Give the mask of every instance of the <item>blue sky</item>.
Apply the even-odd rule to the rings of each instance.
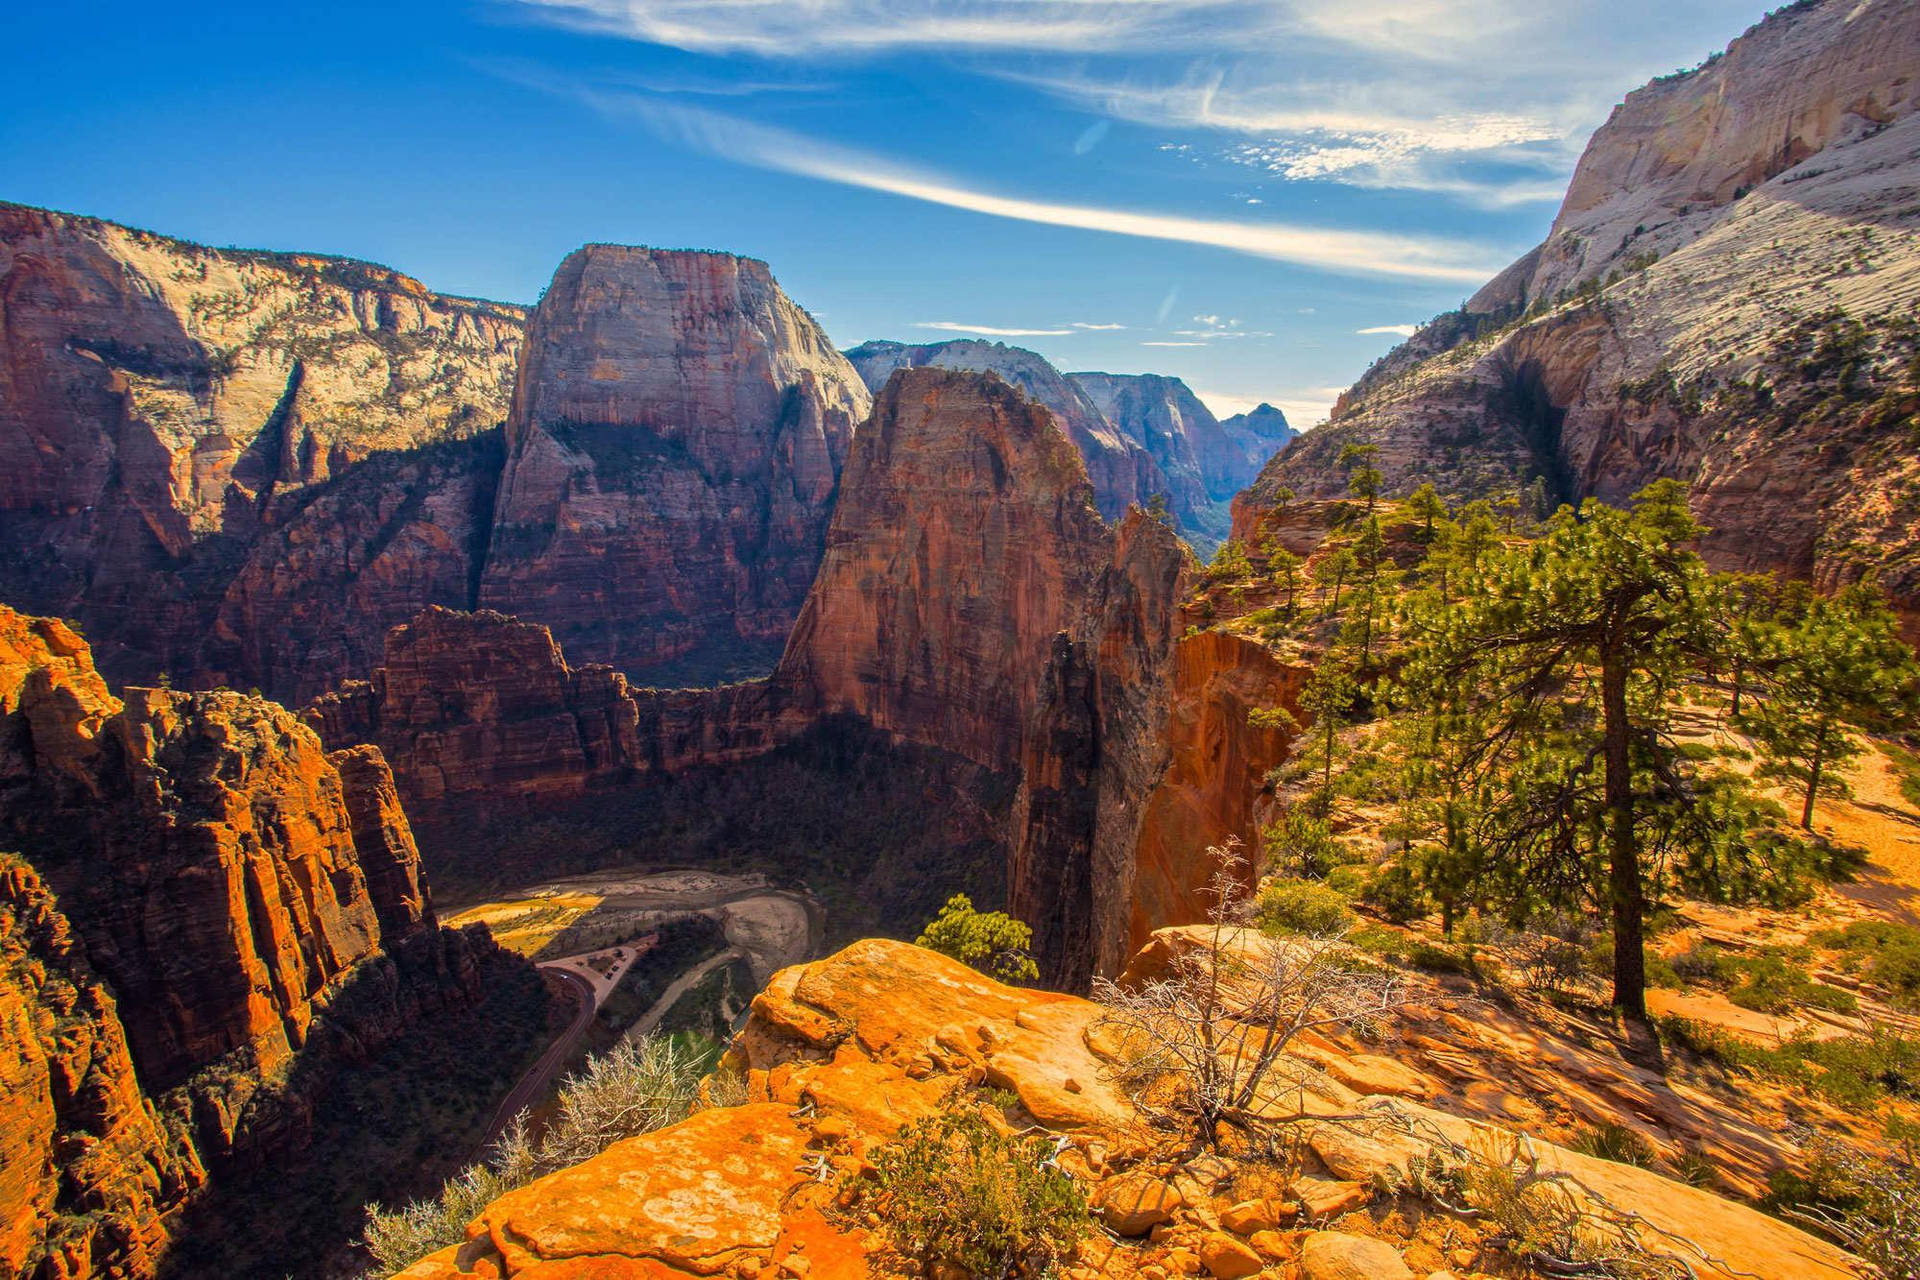
[[[388,263],[443,291],[531,302],[566,251],[588,240],[724,249],[760,257],[844,347],[875,336],[922,342],[981,333],[1040,350],[1063,368],[1178,374],[1223,412],[1272,399],[1304,427],[1406,327],[1452,306],[1544,234],[1583,141],[1623,94],[1650,76],[1697,63],[1761,16],[1755,0],[741,0],[282,0],[280,4],[9,0],[10,75],[0,80],[0,198],[85,212],[207,242],[342,253]]]

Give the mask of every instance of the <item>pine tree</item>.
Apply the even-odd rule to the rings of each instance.
[[[1589,500],[1578,512],[1563,508],[1540,540],[1487,554],[1457,606],[1428,609],[1414,617],[1417,640],[1403,674],[1404,696],[1462,734],[1450,766],[1452,786],[1476,799],[1475,818],[1488,861],[1533,894],[1565,898],[1593,889],[1589,868],[1602,868],[1614,935],[1614,1002],[1627,1016],[1644,1021],[1644,894],[1641,826],[1686,765],[1665,737],[1683,678],[1708,652],[1715,636],[1707,615],[1707,575],[1699,558],[1679,546],[1697,534],[1678,484],[1659,482],[1640,493],[1631,514]]]
[[[1844,793],[1834,772],[1861,751],[1847,727],[1884,728],[1913,716],[1920,675],[1912,650],[1897,637],[1897,624],[1875,584],[1850,586],[1833,597],[1812,599],[1797,622],[1775,628],[1763,645],[1763,697],[1742,719],[1762,751],[1767,774],[1796,782],[1803,788],[1800,826],[1810,831],[1818,795]]]

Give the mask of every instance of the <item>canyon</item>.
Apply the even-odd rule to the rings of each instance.
[[[1409,1162],[1440,1147],[1342,1139],[1331,1117],[1400,1115],[1461,1142],[1539,1136],[1538,1161],[1713,1250],[1702,1274],[1848,1275],[1856,1263],[1827,1242],[1710,1191],[1571,1147],[1598,1125],[1656,1137],[1671,1171],[1692,1159],[1746,1200],[1806,1162],[1782,1133],[1799,1119],[1854,1134],[1840,1107],[1737,1093],[1704,1052],[1662,1052],[1559,1002],[1483,985],[1474,943],[1420,936],[1370,897],[1361,967],[1405,969],[1408,993],[1390,1028],[1303,1036],[1284,1070],[1317,1110],[1303,1158],[1344,1207],[1320,1213],[1305,1194],[1229,1197],[1240,1171],[1155,1147],[1098,1004],[1163,979],[1204,941],[1218,849],[1255,854],[1234,888],[1259,889],[1258,857],[1299,798],[1289,779],[1334,610],[1289,633],[1294,590],[1194,552],[1318,555],[1350,507],[1343,446],[1371,444],[1390,499],[1424,484],[1521,514],[1682,479],[1717,566],[1783,571],[1828,589],[1877,574],[1910,621],[1920,615],[1919,326],[1920,31],[1897,0],[1793,4],[1703,66],[1632,93],[1590,143],[1546,243],[1383,359],[1305,436],[1269,404],[1221,422],[1179,378],[1059,370],[1036,353],[992,342],[867,343],[843,353],[755,258],[593,243],[570,253],[532,309],[438,295],[395,271],[345,259],[207,248],[74,215],[0,205],[0,610],[0,1274],[42,1280],[339,1271],[364,1204],[405,1202],[467,1165],[489,1112],[572,1012],[482,925],[443,926],[433,893],[628,896],[668,870],[745,877],[799,913],[762,990],[705,1082],[742,1094],[477,1206],[457,1243],[404,1275],[867,1276],[872,1228],[834,1219],[827,1182],[954,1094],[1004,1090],[1003,1123],[1033,1127],[1102,1213],[1145,1179],[1168,1212],[1128,1238],[1126,1274],[1306,1274],[1315,1236],[1373,1239],[1380,1275],[1496,1265],[1482,1226],[1423,1233]],[[903,941],[958,891],[1029,926],[1040,989],[1012,988]],[[1336,813],[1337,839],[1394,823],[1374,794]],[[1383,558],[1404,571],[1425,552],[1411,519],[1392,526]]]

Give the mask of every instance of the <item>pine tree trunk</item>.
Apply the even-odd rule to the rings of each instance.
[[[1828,730],[1823,723],[1816,733],[1813,755],[1809,762],[1809,773],[1800,825],[1805,830],[1811,831],[1817,794],[1822,777],[1824,748]]]
[[[1627,669],[1618,654],[1602,655],[1602,699],[1605,769],[1604,793],[1607,812],[1611,910],[1614,929],[1614,1004],[1628,1017],[1645,1023],[1644,907],[1636,835],[1633,826],[1629,715],[1627,705]]]

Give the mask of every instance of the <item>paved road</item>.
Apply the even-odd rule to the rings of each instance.
[[[636,1021],[623,1035],[623,1039],[635,1043],[650,1033],[680,997],[715,968],[747,957],[742,949],[735,947],[714,956],[685,972],[670,985],[641,1018]]]
[[[572,1023],[549,1047],[502,1101],[489,1125],[482,1146],[483,1152],[496,1144],[515,1116],[543,1097],[558,1072],[571,1058],[581,1037],[594,1018],[598,1005],[593,985],[574,970],[557,965],[543,967],[579,988],[580,1010]]]

